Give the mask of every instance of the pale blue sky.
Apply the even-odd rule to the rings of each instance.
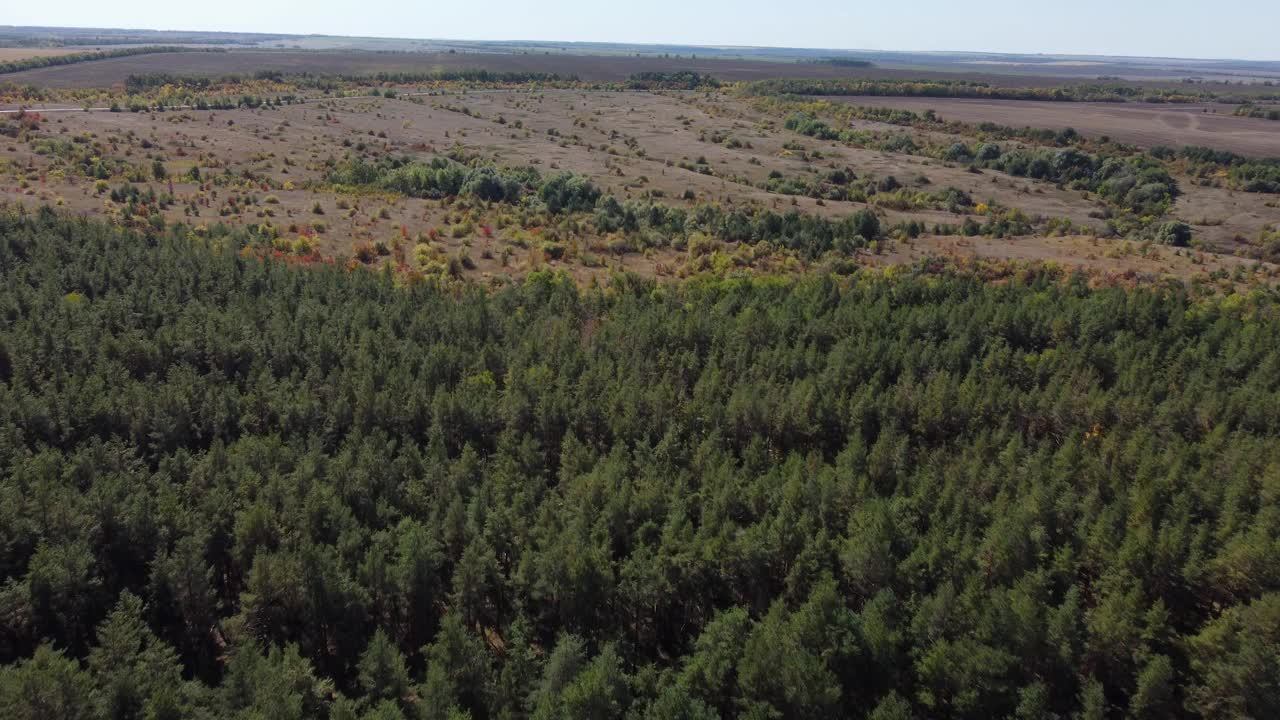
[[[801,3],[782,0],[547,0],[524,2],[513,0],[401,0],[310,0],[306,2],[257,0],[7,0],[0,10],[0,24],[278,32],[425,38],[555,40],[919,50],[956,50],[1135,55],[1280,60],[1280,0],[989,0],[972,4],[947,0],[810,0]]]

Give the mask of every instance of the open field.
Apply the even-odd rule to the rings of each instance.
[[[437,92],[420,97],[330,100],[271,108],[157,113],[70,112],[44,118],[33,145],[0,145],[0,199],[36,206],[49,203],[85,215],[116,217],[122,209],[102,188],[121,186],[119,179],[105,184],[74,176],[42,147],[40,138],[83,143],[106,158],[143,171],[141,186],[172,194],[176,202],[161,211],[167,221],[249,227],[269,223],[285,234],[309,233],[325,256],[349,258],[356,247],[428,236],[439,256],[466,256],[475,277],[518,276],[547,263],[533,235],[512,224],[505,211],[385,193],[351,195],[325,185],[327,170],[344,157],[429,159],[450,150],[508,167],[534,167],[545,176],[571,170],[622,201],[646,199],[692,211],[697,204],[762,207],[835,219],[866,209],[877,213],[884,225],[914,222],[927,229],[985,220],[981,207],[947,208],[945,204],[902,206],[894,194],[874,196],[868,202],[826,199],[781,192],[769,184],[795,178],[809,183],[839,167],[872,186],[890,179],[910,193],[958,192],[984,207],[1016,209],[1030,219],[1054,217],[1087,236],[1102,232],[1101,204],[1087,193],[989,170],[980,172],[931,158],[809,138],[783,129],[780,118],[728,93],[668,93],[509,89]],[[1184,254],[1169,248],[1151,248],[1140,255],[1126,241],[1025,237],[1016,239],[936,237],[930,232],[909,242],[887,242],[860,260],[872,264],[910,262],[934,254],[1021,260],[1050,260],[1103,273],[1137,272],[1187,278],[1247,264],[1232,254],[1280,223],[1280,205],[1269,195],[1232,192],[1185,182],[1174,215],[1191,223],[1208,253]],[[556,235],[571,244],[567,259],[550,261],[582,280],[619,268],[662,277],[694,261],[683,248],[658,243],[642,251],[592,227],[588,220]],[[899,134],[901,127],[860,120],[857,129]],[[917,140],[947,143],[960,138],[916,132]],[[151,179],[153,163],[163,165],[168,181]],[[202,169],[204,183],[189,178],[193,166]],[[234,181],[225,186],[206,181],[221,176]],[[728,252],[746,251],[731,242]]]
[[[826,100],[876,107],[887,107],[922,112],[932,109],[943,119],[975,124],[989,122],[1015,127],[1045,128],[1055,130],[1070,128],[1093,137],[1108,136],[1114,140],[1144,147],[1194,145],[1211,147],[1250,156],[1265,157],[1280,156],[1280,122],[1231,115],[1234,106],[1210,103],[1197,104],[1077,103],[965,99],[958,98],[849,97],[827,97]]]
[[[98,48],[84,47],[29,48],[16,48],[0,47],[0,63],[39,57],[53,57],[83,52],[93,51]]]

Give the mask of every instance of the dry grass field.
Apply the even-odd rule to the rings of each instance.
[[[1209,103],[1195,104],[1085,103],[985,100],[954,98],[856,97],[825,98],[857,105],[894,108],[922,112],[932,109],[943,119],[974,124],[992,122],[1008,126],[1056,129],[1073,128],[1083,134],[1096,137],[1103,136],[1142,147],[1196,145],[1226,150],[1247,156],[1268,157],[1280,156],[1280,122],[1231,115],[1235,106]]]
[[[984,205],[1015,208],[1031,218],[1062,218],[1077,229],[1072,237],[964,238],[931,235],[885,242],[857,259],[866,265],[913,262],[926,255],[1056,262],[1098,273],[1188,277],[1255,264],[1232,254],[1269,228],[1280,227],[1280,206],[1271,195],[1240,193],[1186,183],[1174,214],[1192,223],[1207,253],[1093,238],[1101,229],[1098,199],[1047,183],[909,154],[887,152],[800,136],[752,103],[726,93],[662,93],[524,89],[455,91],[414,98],[351,99],[258,109],[134,113],[74,112],[43,117],[37,138],[98,146],[104,155],[144,167],[162,164],[168,181],[148,179],[139,185],[174,195],[175,203],[163,211],[167,220],[197,226],[270,224],[287,235],[310,234],[326,257],[350,258],[355,247],[428,237],[439,255],[468,256],[467,272],[479,278],[520,274],[548,265],[564,267],[582,280],[621,268],[658,276],[677,272],[691,260],[683,248],[652,247],[641,252],[618,246],[616,239],[579,222],[571,234],[569,259],[548,259],[536,246],[537,235],[503,221],[503,212],[444,201],[334,190],[325,183],[327,169],[348,154],[426,159],[453,149],[509,167],[533,166],[546,177],[565,170],[583,175],[620,200],[645,198],[691,209],[696,203],[745,204],[835,218],[871,207],[886,225],[904,221],[955,226],[976,212],[940,208],[908,208],[780,194],[764,189],[771,177],[812,178],[840,167],[876,181],[891,177],[907,188],[962,191]],[[108,198],[103,185],[66,172],[34,142],[24,145],[0,140],[0,201],[56,206],[82,214],[117,217],[122,207]],[[258,179],[247,187],[225,188],[185,177],[194,165],[205,172]],[[903,128],[859,121],[860,129],[901,132]]]

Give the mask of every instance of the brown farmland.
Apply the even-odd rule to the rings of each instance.
[[[1198,145],[1259,157],[1280,157],[1280,122],[1231,115],[1234,106],[1208,103],[1200,104],[1086,103],[938,98],[911,98],[855,96],[823,99],[865,106],[886,107],[923,112],[932,108],[942,119],[974,124],[988,122],[1014,127],[1046,128],[1056,130],[1071,128],[1091,137],[1108,136],[1114,140],[1144,147]]]
[[[59,56],[81,52],[92,52],[97,48],[69,47],[46,48],[0,48],[0,62],[9,62],[31,58]]]

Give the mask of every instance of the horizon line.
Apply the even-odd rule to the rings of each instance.
[[[59,25],[18,25],[0,24],[0,29],[17,30],[71,30],[86,31],[101,30],[117,32],[198,33],[225,35],[242,35],[281,36],[297,38],[333,38],[338,39],[481,43],[568,45],[600,45],[626,47],[676,47],[696,49],[749,50],[784,50],[854,53],[961,55],[992,55],[1012,57],[1079,58],[1104,58],[1122,60],[1164,60],[1210,62],[1264,63],[1280,65],[1280,59],[1263,59],[1235,57],[1154,55],[1132,55],[1070,51],[1021,52],[1002,50],[845,48],[833,47],[784,45],[762,45],[704,42],[695,43],[648,41],[640,42],[609,40],[580,40],[517,38],[441,37],[425,37],[382,35],[346,35],[323,32],[281,32],[261,30],[213,30],[181,28],[112,27]]]

